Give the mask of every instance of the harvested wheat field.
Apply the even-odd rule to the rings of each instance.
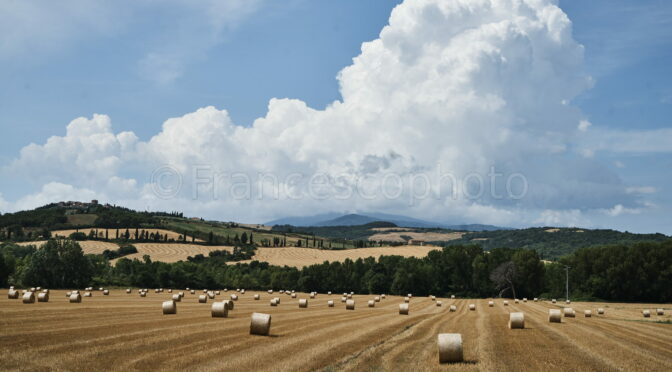
[[[672,369],[672,325],[655,322],[670,319],[669,315],[642,320],[642,308],[656,308],[662,305],[572,303],[576,310],[604,308],[605,314],[590,317],[562,318],[562,323],[547,323],[548,308],[561,308],[546,302],[511,304],[505,308],[500,300],[495,300],[495,307],[487,307],[487,300],[462,300],[438,299],[447,305],[457,305],[457,312],[450,312],[447,306],[439,307],[429,298],[411,298],[409,315],[397,314],[402,297],[389,296],[370,308],[365,305],[373,296],[355,294],[356,309],[350,312],[338,300],[335,307],[327,307],[327,300],[339,297],[319,294],[303,310],[298,307],[299,299],[308,298],[309,294],[299,294],[296,299],[283,295],[249,291],[240,296],[226,318],[211,317],[211,303],[198,303],[198,294],[185,296],[177,305],[177,314],[162,315],[162,305],[171,295],[150,293],[145,298],[118,289],[105,296],[95,294],[79,303],[69,303],[63,291],[52,291],[52,299],[47,303],[22,304],[20,300],[7,300],[7,289],[0,292],[0,370],[61,370],[84,371],[109,370],[190,370],[194,371],[227,370],[258,371],[367,370],[489,370],[535,371],[544,370],[651,370],[660,371]],[[439,333],[461,333],[463,338],[464,363],[439,364],[436,340]],[[254,311],[272,315],[270,337],[249,335],[251,315]],[[510,330],[507,326],[510,312],[525,312],[525,329]],[[274,296],[282,296],[282,304],[272,307],[268,302]],[[229,297],[230,291],[217,296],[217,302]],[[467,303],[476,303],[477,311],[468,311]],[[262,302],[253,300],[254,294],[260,294]],[[668,315],[672,305],[663,305]]]
[[[264,247],[258,247],[253,260],[267,262],[272,265],[283,266],[302,267],[316,264],[320,264],[326,261],[334,262],[339,261],[343,261],[348,258],[354,260],[361,258],[373,257],[377,258],[383,255],[395,255],[407,257],[425,257],[430,251],[440,249],[439,247],[409,245],[409,246],[361,248],[342,250],[323,250],[311,248],[285,247],[270,248]],[[235,264],[239,262],[230,262],[230,264]],[[241,262],[250,262],[251,260]]]
[[[92,231],[97,231],[98,237],[104,237],[107,229],[108,238],[114,239],[116,234],[117,229],[91,228],[84,228],[77,230],[73,229],[61,230],[56,230],[52,231],[52,236],[69,237],[73,233],[78,231],[83,233],[87,235]],[[170,230],[151,228],[147,228],[149,229],[145,229],[149,234],[156,233],[163,235],[167,234],[169,239],[173,239],[177,241],[181,234]],[[135,232],[136,228],[128,228],[128,230],[132,237]],[[127,228],[123,228],[119,228],[119,235],[124,234]],[[199,239],[195,239],[195,241],[201,242],[203,241]],[[189,242],[192,237],[188,237]],[[141,231],[142,229],[138,229]]]
[[[106,250],[116,250],[120,247],[117,244],[109,242],[97,241],[90,240],[92,241],[79,241],[77,242],[80,246],[85,254],[102,254]],[[32,242],[21,242],[16,244],[24,246],[30,245],[34,245],[38,247],[47,242],[45,241],[36,241]]]
[[[459,239],[465,234],[461,232],[441,233],[443,232],[423,232],[403,231],[399,231],[399,228],[395,228],[396,231],[386,231],[377,233],[368,237],[368,241],[405,242],[404,236],[416,240],[423,240],[428,242],[435,241],[449,241]]]
[[[171,262],[186,261],[189,256],[194,256],[198,254],[202,254],[207,257],[211,251],[224,250],[232,252],[233,247],[229,246],[208,246],[193,244],[167,243],[137,243],[133,245],[137,248],[138,253],[131,254],[123,257],[129,259],[137,259],[142,260],[144,255],[149,255],[152,261]],[[116,259],[110,262],[115,263]]]

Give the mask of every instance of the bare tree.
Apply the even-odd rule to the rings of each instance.
[[[514,298],[516,298],[516,293],[514,284],[514,280],[517,272],[515,263],[512,261],[508,261],[503,263],[491,272],[490,276],[490,280],[494,282],[496,289],[500,290],[498,297],[502,297],[503,293],[510,289],[512,292]]]

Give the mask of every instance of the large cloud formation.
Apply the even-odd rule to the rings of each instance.
[[[207,107],[165,122],[161,132],[144,142],[130,132],[115,134],[106,115],[74,119],[68,126],[66,136],[50,138],[45,144],[26,146],[8,170],[45,183],[73,184],[74,189],[95,190],[101,198],[141,208],[174,209],[221,219],[262,220],[282,215],[352,210],[400,213],[449,222],[480,222],[512,225],[536,223],[581,224],[585,213],[609,213],[618,205],[620,211],[636,211],[640,203],[615,174],[589,157],[581,156],[580,139],[591,131],[580,111],[571,104],[573,98],[592,86],[592,79],[583,72],[583,47],[572,38],[572,23],[553,0],[408,0],[394,9],[378,39],[362,44],[361,54],[338,74],[342,99],[318,111],[295,99],[270,99],[267,114],[248,127],[234,124],[225,110]],[[38,195],[26,200],[42,200]]]

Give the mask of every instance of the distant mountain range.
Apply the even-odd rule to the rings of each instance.
[[[271,221],[265,223],[265,225],[289,225],[303,227],[312,226],[316,227],[325,226],[357,226],[379,221],[383,221],[392,223],[400,227],[427,228],[440,228],[464,231],[481,231],[510,230],[510,228],[479,224],[473,224],[451,225],[427,221],[404,216],[380,213],[352,214],[327,213],[312,216],[290,217],[282,218]]]

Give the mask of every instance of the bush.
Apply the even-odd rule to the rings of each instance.
[[[87,236],[85,233],[81,232],[75,232],[71,234],[70,234],[69,238],[76,241],[82,241],[87,240]]]

